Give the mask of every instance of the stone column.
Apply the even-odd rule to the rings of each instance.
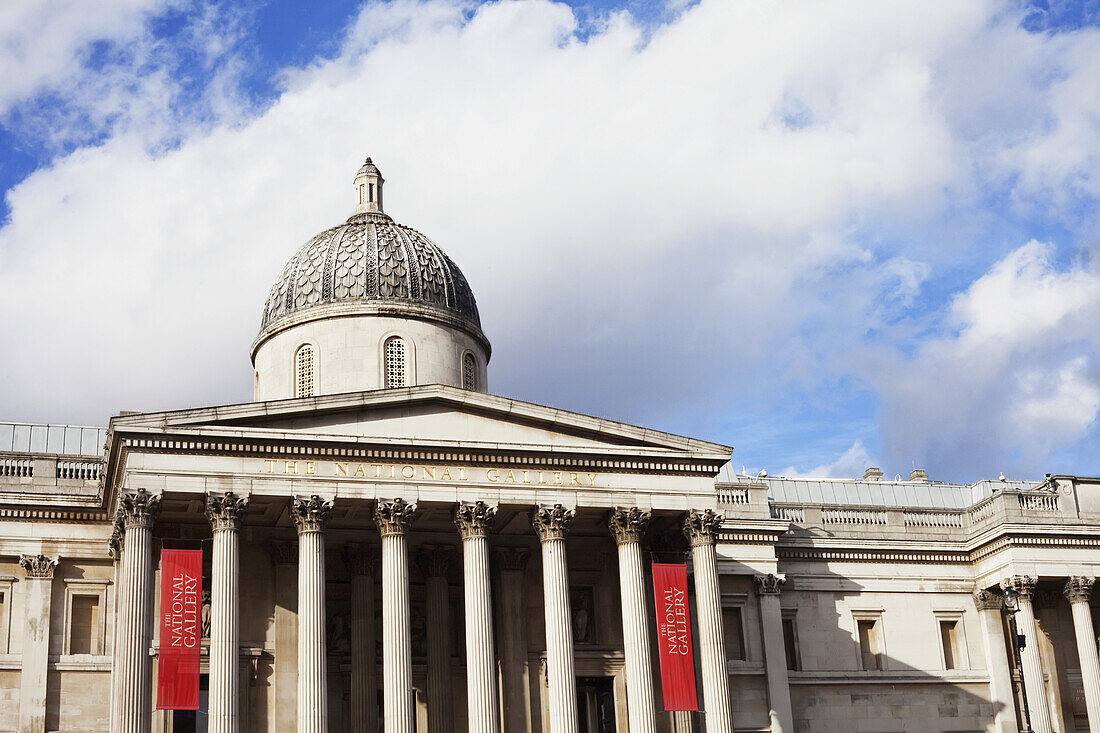
[[[794,727],[782,624],[782,616],[780,604],[780,591],[785,579],[771,574],[753,577],[755,584],[761,611],[763,639],[772,733],[793,733]]]
[[[270,714],[274,722],[274,729],[280,733],[289,733],[297,728],[298,640],[298,608],[297,601],[298,541],[274,540],[267,546],[274,565],[275,601],[274,618],[275,648],[274,671],[274,708]]]
[[[210,733],[237,733],[240,729],[240,678],[239,531],[240,522],[246,512],[249,499],[230,492],[220,496],[207,495],[206,512],[213,531],[209,664],[209,693],[208,726]]]
[[[1098,657],[1097,641],[1091,616],[1090,601],[1094,578],[1076,576],[1068,578],[1064,591],[1066,597],[1070,602],[1079,657],[1080,667],[1090,730],[1100,731],[1100,661]]]
[[[696,596],[701,667],[705,710],[704,716],[706,733],[732,733],[732,719],[730,706],[727,662],[724,646],[721,605],[716,562],[715,542],[723,517],[710,509],[703,511],[688,511],[683,523],[683,530],[691,544]]]
[[[120,666],[112,673],[119,676],[117,687],[113,686],[117,694],[118,730],[122,733],[150,733],[152,701],[151,693],[151,668],[150,649],[154,590],[152,586],[152,542],[151,531],[160,507],[161,497],[141,489],[136,492],[123,492],[120,497],[118,510],[122,515],[125,532],[122,559],[121,585],[123,593],[119,622]]]
[[[427,545],[415,554],[415,560],[425,580],[427,624],[427,699],[428,733],[451,733],[454,727],[451,630],[451,613],[448,578],[455,559],[455,553],[452,547]]]
[[[628,720],[631,733],[656,733],[655,714],[654,689],[646,607],[645,581],[640,542],[651,520],[651,513],[637,508],[616,508],[609,514],[608,525],[617,545],[626,673]]]
[[[19,706],[19,733],[45,733],[46,691],[50,633],[50,618],[53,574],[59,558],[43,555],[20,555],[19,562],[26,574],[25,609]]]
[[[327,680],[325,588],[325,545],[324,530],[332,511],[332,501],[313,495],[308,498],[295,497],[292,501],[292,515],[299,537],[298,588],[298,669],[297,692],[297,729],[299,733],[327,733],[327,709],[328,705]]]
[[[343,559],[351,578],[351,648],[352,654],[351,677],[351,733],[377,733],[377,671],[375,621],[375,578],[377,571],[377,551],[373,546],[363,545],[344,547]]]
[[[462,538],[464,581],[466,666],[469,731],[473,733],[499,733],[499,702],[497,693],[492,604],[490,587],[488,541],[487,536],[497,513],[497,508],[480,501],[474,503],[461,503],[456,507],[454,519]]]
[[[1016,704],[1012,686],[1011,674],[1008,662],[1009,652],[1005,646],[1002,622],[1002,598],[998,594],[986,589],[976,589],[973,594],[982,630],[987,667],[990,677],[990,699],[995,709],[994,726],[996,733],[1018,733],[1016,713]]]
[[[383,685],[384,727],[385,733],[413,733],[415,729],[414,701],[411,674],[411,648],[408,555],[406,531],[415,514],[416,506],[401,499],[378,501],[375,508],[375,517],[382,539],[383,583]]]
[[[1032,603],[1032,598],[1037,580],[1029,576],[1014,576],[1003,582],[1002,587],[1012,587],[1019,595],[1018,603],[1019,607],[1016,620],[1018,631],[1025,639],[1025,645],[1021,652],[1022,673],[1024,682],[1024,690],[1032,728],[1035,733],[1052,733],[1051,719],[1047,701],[1044,673],[1041,664],[1037,631]]]
[[[525,573],[530,553],[526,548],[519,547],[495,548],[493,554],[498,574],[497,590],[499,601],[500,674],[499,678],[502,701],[503,730],[509,733],[528,733],[531,729],[531,704],[526,625],[526,609],[524,598]]]
[[[560,504],[536,507],[531,514],[531,523],[541,540],[546,637],[547,671],[549,699],[549,733],[576,733],[578,729],[574,651],[565,540],[575,514],[574,510]]]
[[[120,619],[122,614],[123,590],[120,586],[121,568],[121,562],[123,547],[123,522],[121,514],[116,514],[114,521],[112,534],[108,541],[108,554],[114,562],[114,603],[109,619],[113,620],[112,631],[112,672],[110,680],[109,697],[109,731],[117,731],[119,727],[118,685],[120,680],[120,675],[114,672],[119,669],[121,664],[120,659],[121,650],[120,639]]]

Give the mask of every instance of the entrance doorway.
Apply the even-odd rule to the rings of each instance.
[[[610,677],[586,677],[577,679],[579,733],[616,733],[613,681]]]
[[[194,711],[174,710],[171,714],[171,733],[207,733],[208,707],[209,703],[208,680],[208,675],[204,674],[200,676],[199,709]]]

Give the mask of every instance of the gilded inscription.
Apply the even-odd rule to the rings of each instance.
[[[264,459],[264,472],[269,474],[406,481],[437,482],[472,482],[498,484],[576,487],[593,487],[597,485],[598,473],[571,471],[556,471],[450,466],[281,459]]]

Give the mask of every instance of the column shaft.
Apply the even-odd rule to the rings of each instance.
[[[772,733],[793,733],[794,728],[782,625],[782,617],[779,589],[784,579],[770,575],[755,577],[761,610],[764,650]]]
[[[502,703],[503,729],[509,733],[529,733],[531,726],[530,684],[527,649],[526,618],[527,610],[524,601],[525,570],[529,554],[526,548],[497,548],[494,553],[498,569],[498,582],[496,586],[499,599],[500,674],[498,678]]]
[[[351,582],[351,733],[377,733],[377,672],[375,620],[375,577],[377,566],[376,551],[364,546],[345,548],[344,561],[352,577]]]
[[[1021,652],[1022,673],[1026,700],[1032,728],[1035,733],[1052,733],[1051,719],[1047,701],[1045,682],[1039,651],[1038,635],[1032,603],[1032,594],[1036,583],[1035,579],[1025,576],[1015,576],[1010,582],[1019,594],[1018,602],[1019,608],[1015,618],[1018,631],[1025,638],[1025,645]]]
[[[616,540],[619,566],[619,577],[626,669],[627,703],[630,733],[655,733],[656,724],[653,675],[646,606],[646,590],[641,551],[640,539],[650,521],[650,514],[635,508],[613,510],[609,518],[609,527]]]
[[[292,515],[298,528],[299,548],[298,589],[298,634],[297,729],[299,733],[327,733],[327,710],[328,706],[327,683],[325,585],[325,546],[324,527],[331,513],[332,503],[315,495],[307,499],[295,499]]]
[[[382,538],[383,592],[383,696],[385,733],[413,733],[415,729],[414,705],[412,690],[409,582],[407,541],[405,531],[415,512],[415,505],[397,499],[392,501],[379,501],[375,509],[375,516]]]
[[[1004,641],[1001,596],[982,588],[974,592],[975,601],[982,630],[987,669],[990,676],[990,700],[994,707],[994,728],[997,733],[1018,733],[1016,713],[1016,704],[1008,661],[1009,653]]]
[[[26,570],[25,608],[19,707],[19,733],[45,733],[46,694],[50,631],[50,622],[53,570],[58,560],[42,555],[20,556],[20,563]]]
[[[299,733],[325,733],[327,729],[327,676],[325,630],[326,623],[324,590],[325,586],[324,547],[324,536],[319,530],[299,534],[299,568],[298,699],[297,719]]]
[[[125,534],[121,568],[122,586],[126,588],[120,621],[120,678],[117,687],[118,730],[122,733],[150,733],[153,702],[151,695],[151,660],[149,654],[151,641],[153,588],[152,583],[152,543],[151,530],[160,502],[160,496],[141,491],[121,495],[119,511],[124,515]]]
[[[238,733],[240,728],[240,660],[239,577],[239,523],[247,505],[248,499],[229,493],[223,496],[207,496],[207,514],[213,526],[211,617],[209,660],[209,689],[208,728],[211,733]]]
[[[1091,616],[1090,601],[1093,578],[1071,577],[1066,584],[1065,594],[1070,601],[1087,711],[1090,730],[1100,731],[1100,660],[1098,656],[1097,641]]]
[[[446,575],[431,575],[426,578],[427,626],[427,659],[428,733],[451,733],[453,729],[453,695],[450,626],[450,604],[448,582]]]
[[[414,729],[411,671],[411,647],[407,547],[406,537],[402,534],[394,534],[382,538],[383,564],[383,681],[385,724],[385,733],[413,733]]]
[[[497,733],[499,729],[499,705],[497,693],[495,656],[487,538],[483,536],[469,536],[463,539],[463,551],[467,672],[469,733]]]
[[[708,509],[704,512],[689,512],[685,522],[685,530],[691,542],[698,620],[701,674],[703,686],[705,712],[704,716],[706,733],[732,733],[732,725],[727,664],[724,648],[721,607],[716,562],[715,539],[722,518]]]
[[[550,695],[550,733],[575,733],[577,729],[577,712],[574,649],[572,633],[567,564],[564,539],[557,539],[543,542],[542,549],[548,676]]]

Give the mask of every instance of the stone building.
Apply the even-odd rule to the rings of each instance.
[[[369,158],[354,179],[355,211],[347,221],[314,237],[294,254],[271,290],[251,353],[256,372],[252,403],[115,416],[106,429],[0,423],[0,731],[293,731],[539,733],[601,732],[866,731],[1100,731],[1100,678],[1090,590],[1100,561],[1100,479],[1052,475],[1038,482],[984,481],[968,486],[932,482],[921,472],[889,482],[873,468],[860,480],[800,480],[734,475],[729,447],[491,395],[487,384],[491,345],[482,330],[474,295],[458,267],[427,236],[393,221],[383,208],[383,178]],[[203,548],[205,592],[199,712],[156,710],[160,552]],[[700,713],[663,711],[650,574],[651,561],[688,562]]]

